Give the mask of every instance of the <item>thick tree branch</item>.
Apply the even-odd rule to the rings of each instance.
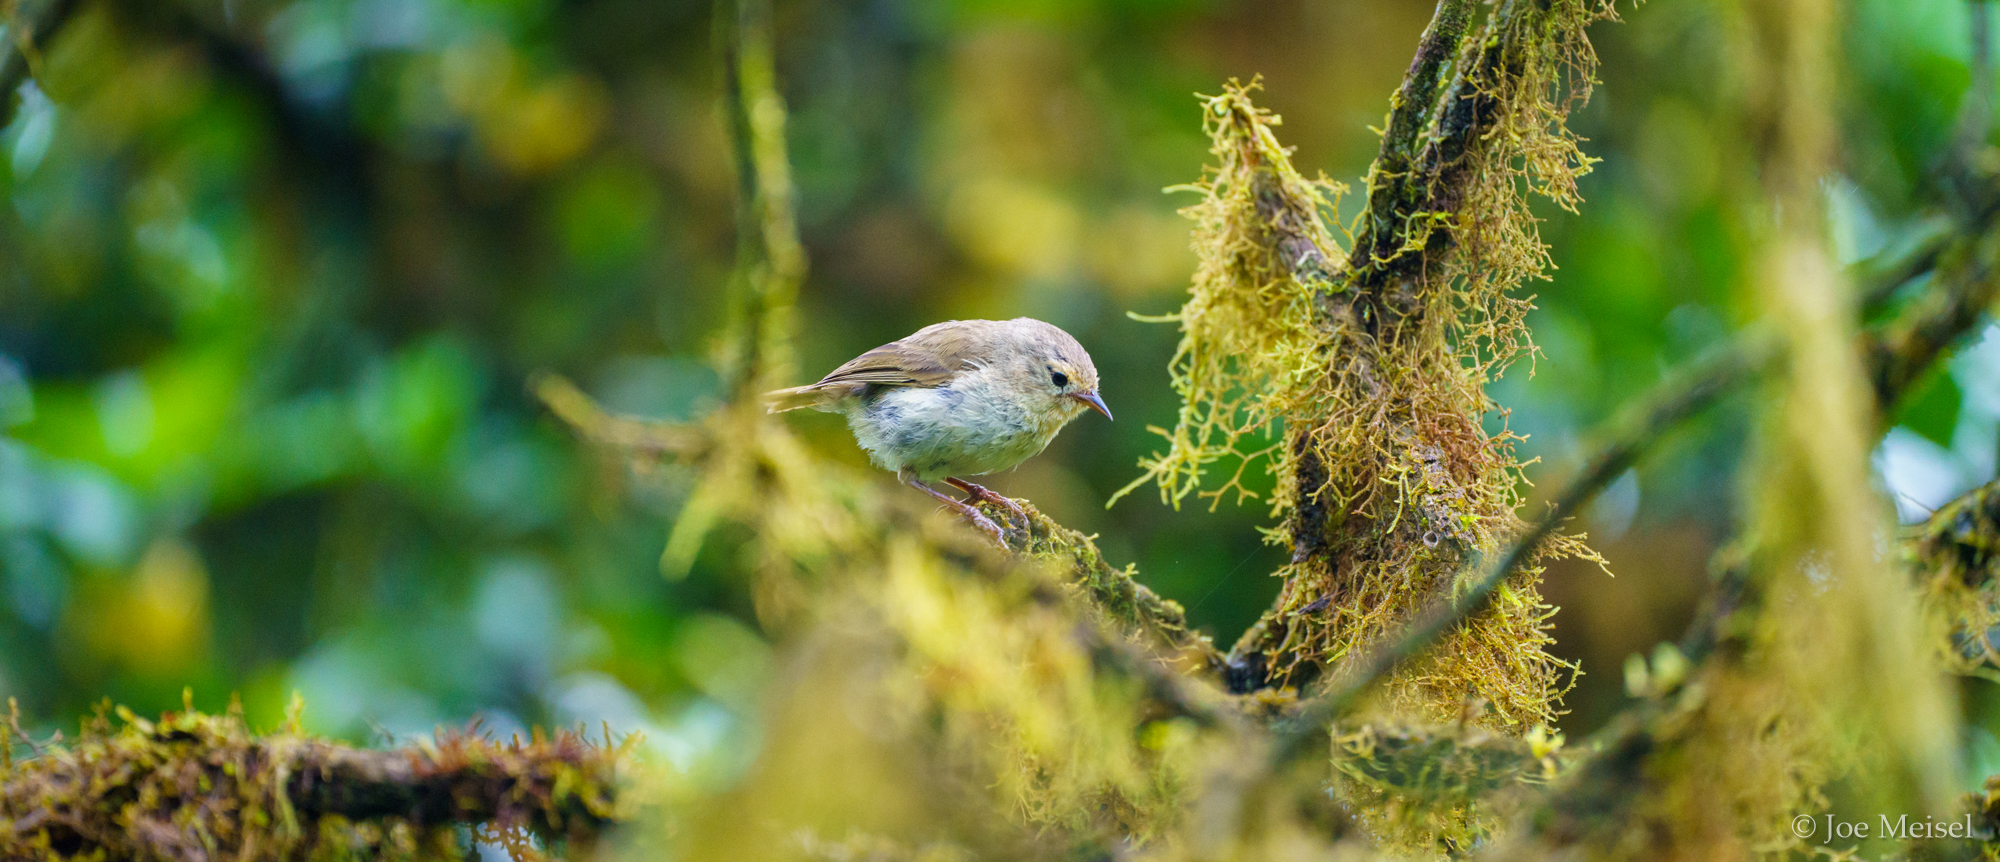
[[[1377,157],[1370,170],[1367,217],[1350,255],[1349,270],[1355,272],[1371,272],[1375,262],[1393,258],[1405,242],[1403,223],[1414,216],[1425,201],[1412,190],[1428,187],[1432,179],[1415,171],[1418,158],[1424,151],[1424,133],[1431,124],[1438,105],[1438,92],[1450,63],[1457,57],[1477,4],[1471,0],[1440,0],[1404,79],[1391,101],[1391,113]]]
[[[1453,218],[1465,204],[1482,148],[1493,145],[1493,134],[1506,118],[1532,57],[1561,50],[1551,29],[1558,17],[1578,14],[1575,10],[1561,11],[1540,0],[1507,0],[1496,5],[1479,36],[1461,51],[1473,4],[1442,0],[1392,107],[1391,121],[1369,180],[1368,214],[1349,254],[1346,285],[1384,313],[1402,319],[1423,306],[1418,276],[1457,243],[1463,223]],[[1446,61],[1455,63],[1451,83],[1439,93],[1439,75]],[[1587,92],[1588,78],[1571,81]]]
[[[1490,547],[1507,467],[1478,444],[1483,401],[1424,394],[1428,375],[1445,376],[1452,362],[1478,362],[1475,333],[1442,349],[1426,335],[1461,324],[1505,343],[1500,362],[1516,344],[1517,308],[1502,297],[1519,280],[1540,272],[1544,259],[1521,195],[1525,186],[1567,207],[1574,201],[1574,180],[1590,166],[1563,125],[1568,112],[1588,91],[1594,59],[1582,30],[1610,12],[1605,3],[1499,0],[1472,34],[1473,5],[1441,0],[1394,101],[1378,157],[1369,174],[1367,208],[1342,266],[1329,277],[1318,274],[1313,254],[1293,250],[1325,232],[1299,229],[1287,219],[1314,209],[1308,201],[1277,200],[1255,184],[1258,224],[1275,258],[1312,300],[1324,368],[1291,373],[1323,376],[1322,391],[1286,392],[1280,403],[1325,405],[1286,414],[1282,461],[1292,560],[1285,587],[1271,609],[1231,648],[1229,674],[1234,691],[1311,684],[1338,656],[1351,656],[1389,620],[1406,620],[1421,609],[1424,585],[1437,583],[1471,547]],[[1553,686],[1551,666],[1496,659],[1483,678],[1513,680],[1532,665],[1542,680],[1508,689],[1502,722],[1542,714],[1549,701],[1525,693]],[[1452,539],[1436,556],[1410,555],[1411,537],[1389,535],[1420,520],[1422,524],[1474,524],[1471,542],[1449,527],[1416,533]],[[1493,641],[1525,643],[1526,616],[1511,613],[1489,619],[1493,627],[1515,629]],[[1466,321],[1426,320],[1426,314],[1458,315],[1465,307]],[[1436,695],[1455,684],[1426,685],[1424,697]],[[1269,277],[1259,270],[1246,283]]]
[[[572,732],[502,744],[471,733],[445,731],[436,741],[395,750],[361,750],[301,734],[295,721],[271,735],[252,735],[239,714],[205,715],[190,709],[150,722],[121,709],[117,721],[101,714],[72,742],[31,743],[32,757],[0,760],[0,858],[41,858],[52,850],[77,858],[201,860],[216,858],[278,859],[363,856],[401,843],[428,847],[457,841],[450,826],[486,827],[503,840],[524,843],[529,833],[588,844],[617,817],[615,772],[624,749],[588,743]],[[8,727],[23,742],[16,717]]]

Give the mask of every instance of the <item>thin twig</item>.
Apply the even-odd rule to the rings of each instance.
[[[700,428],[609,413],[567,379],[553,374],[543,373],[530,378],[529,389],[552,413],[584,438],[600,445],[634,453],[689,459],[699,457],[713,444],[708,435]]]
[[[1995,277],[1994,258],[2000,237],[1992,236],[1995,208],[1983,207],[1986,214],[1939,253],[1934,278],[1936,282],[1898,318],[1866,335],[1863,347],[1870,380],[1878,404],[1885,413],[1892,412],[1899,399],[1944,350],[1979,322],[2000,296],[2000,280]],[[1986,195],[1992,196],[1992,179],[1987,180]]]
[[[1935,214],[1916,222],[1898,239],[1880,253],[1851,265],[1847,271],[1848,278],[1857,285],[1861,316],[1866,320],[1887,306],[1902,286],[1935,268],[1941,256],[1960,232],[1957,220],[1942,214]]]

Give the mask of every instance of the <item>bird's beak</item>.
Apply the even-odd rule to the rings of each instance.
[[[1112,415],[1095,389],[1068,394],[1068,397],[1077,399],[1103,415],[1109,420],[1113,419]]]

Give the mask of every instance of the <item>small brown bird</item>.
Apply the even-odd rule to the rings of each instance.
[[[1098,375],[1089,355],[1073,337],[1053,325],[1026,317],[1007,321],[970,320],[941,322],[868,352],[838,368],[815,384],[766,393],[770,411],[775,413],[806,407],[845,414],[856,439],[877,465],[896,472],[900,480],[946,503],[976,526],[1001,539],[1001,529],[969,503],[989,501],[1025,514],[1012,500],[960,478],[1008,469],[1042,451],[1062,428],[1088,407],[1112,418],[1098,392]],[[956,500],[927,483],[941,479],[968,494],[965,501]]]

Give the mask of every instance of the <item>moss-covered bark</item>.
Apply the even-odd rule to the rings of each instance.
[[[1346,249],[1336,243],[1324,217],[1344,188],[1302,178],[1275,136],[1278,119],[1255,107],[1241,86],[1208,100],[1205,117],[1218,163],[1196,188],[1206,199],[1189,209],[1201,262],[1188,304],[1175,316],[1184,338],[1172,368],[1185,405],[1166,452],[1144,463],[1168,500],[1242,492],[1242,470],[1263,458],[1280,477],[1273,510],[1286,520],[1280,535],[1292,552],[1279,599],[1230,651],[1226,677],[1233,690],[1306,686],[1464,589],[1467,566],[1497,553],[1521,530],[1511,436],[1484,430],[1485,383],[1530,347],[1521,321],[1528,305],[1508,292],[1547,265],[1523,193],[1531,187],[1568,208],[1588,163],[1563,125],[1568,108],[1586,96],[1593,59],[1582,29],[1609,9],[1595,2],[1505,2],[1491,9],[1475,29],[1476,4],[1444,0],[1394,98],[1359,227]],[[1508,570],[1500,597],[1385,689],[1389,701],[1438,721],[1454,716],[1468,694],[1493,706],[1482,721],[1519,731],[1552,718],[1569,670],[1543,653],[1548,614],[1534,587],[1540,570],[1531,561]],[[1552,536],[1532,547],[1533,556],[1589,552],[1572,537]],[[1212,488],[1210,465],[1234,459],[1237,472]],[[1275,446],[1252,442],[1279,432]]]
[[[76,739],[33,743],[12,729],[29,750],[0,764],[0,859],[241,860],[455,859],[461,855],[461,827],[528,849],[531,835],[576,847],[593,843],[617,816],[619,749],[566,732],[503,743],[472,733],[447,732],[433,741],[398,750],[363,750],[304,734],[294,718],[272,733],[253,734],[238,714],[208,715],[189,709],[149,721],[121,709],[86,722]]]
[[[1027,559],[1050,565],[1059,576],[1082,594],[1085,604],[1116,625],[1145,640],[1153,648],[1181,659],[1189,670],[1213,675],[1221,671],[1224,658],[1208,636],[1192,629],[1180,604],[1161,596],[1137,580],[1136,567],[1117,568],[1108,563],[1089,536],[1056,523],[1024,500],[1025,520],[992,503],[981,504],[982,510],[1003,528],[1009,546]]]

